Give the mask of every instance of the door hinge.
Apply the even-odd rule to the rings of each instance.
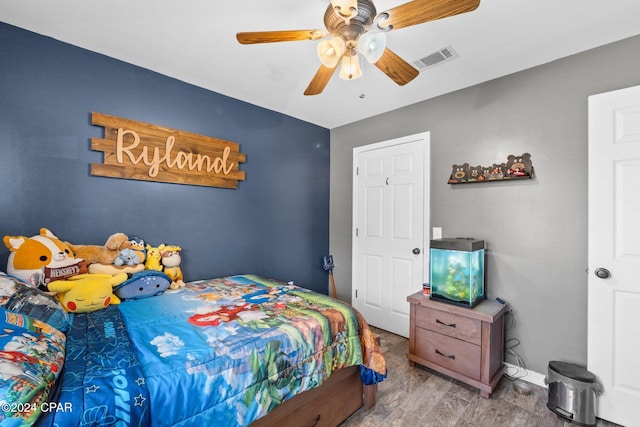
[[[359,234],[359,229],[357,228],[356,227],[355,234],[357,238]]]
[[[359,167],[356,167],[356,175],[359,176]]]
[[[355,297],[357,300],[358,296],[358,291],[356,288],[355,293]]]

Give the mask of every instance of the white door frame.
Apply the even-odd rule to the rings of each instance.
[[[357,163],[359,155],[364,152],[408,143],[418,141],[422,141],[424,145],[424,166],[425,170],[423,174],[424,184],[423,213],[424,224],[423,233],[422,253],[424,259],[422,276],[422,283],[428,282],[429,270],[429,258],[428,254],[430,229],[430,131],[420,133],[394,139],[353,148],[352,204],[352,301],[356,301],[356,288],[353,284],[358,283],[358,273],[356,235],[358,208],[358,190]],[[416,292],[422,288],[416,288]]]

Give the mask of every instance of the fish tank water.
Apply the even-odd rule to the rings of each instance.
[[[431,299],[472,308],[485,298],[484,267],[485,256],[484,241],[480,240],[464,238],[444,238],[431,240],[430,255],[430,273]]]

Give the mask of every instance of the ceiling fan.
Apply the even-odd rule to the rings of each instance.
[[[322,64],[304,92],[305,95],[317,95],[323,91],[341,61],[342,65],[340,75],[343,79],[354,79],[361,76],[358,52],[400,86],[412,81],[420,72],[387,47],[385,32],[472,11],[479,6],[480,0],[413,0],[380,13],[377,12],[372,0],[332,0],[324,15],[324,22],[326,29],[246,32],[236,33],[237,40],[242,44],[252,44],[291,41],[314,40],[321,40],[317,47],[318,55]]]

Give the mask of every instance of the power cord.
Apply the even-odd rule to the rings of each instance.
[[[526,363],[522,358],[514,349],[520,344],[520,340],[516,338],[510,338],[505,341],[505,353],[511,355],[515,360],[515,371],[511,374],[505,372],[505,376],[512,381],[523,378],[528,375],[526,368]]]
[[[514,311],[512,308],[507,306],[507,309],[505,313],[505,340],[504,349],[505,353],[512,356],[516,362],[515,368],[516,372],[512,374],[505,373],[504,375],[510,380],[515,381],[528,375],[528,373],[524,359],[514,350],[520,344],[520,340],[517,338],[506,338],[507,331],[515,326],[516,322]],[[507,302],[496,296],[495,301],[506,306]]]
[[[531,393],[532,389],[530,385],[521,380],[529,374],[524,360],[514,349],[521,344],[519,338],[509,338],[505,340],[505,353],[511,356],[515,361],[515,372],[505,372],[504,375],[507,379],[513,382],[514,389],[520,394],[527,395]],[[506,335],[506,331],[514,327],[516,322],[513,309],[509,308],[505,315],[506,320],[505,325],[505,337]]]

